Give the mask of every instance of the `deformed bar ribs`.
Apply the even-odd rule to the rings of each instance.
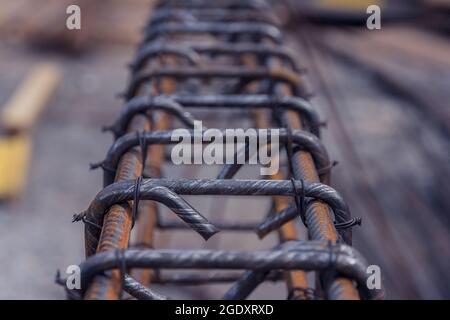
[[[351,228],[361,221],[352,217],[348,206],[336,190],[328,186],[333,165],[320,138],[321,123],[318,114],[309,101],[303,77],[303,66],[299,66],[293,53],[284,46],[278,20],[264,1],[248,0],[196,0],[192,1],[162,0],[152,10],[152,16],[145,29],[144,39],[130,65],[131,79],[124,94],[125,104],[115,123],[103,129],[113,132],[115,140],[103,161],[91,166],[104,170],[104,189],[99,192],[87,210],[74,216],[74,221],[84,221],[87,260],[81,263],[82,287],[77,296],[86,299],[120,299],[124,292],[137,299],[168,299],[154,290],[151,284],[200,285],[211,283],[232,283],[224,299],[246,299],[263,281],[286,281],[288,290],[285,299],[376,299],[382,297],[383,291],[367,289],[366,261],[352,246]],[[162,176],[162,164],[166,160],[165,147],[174,143],[173,130],[180,127],[193,138],[196,119],[195,112],[225,114],[233,110],[244,112],[253,120],[256,138],[268,133],[267,146],[272,145],[274,131],[279,139],[279,148],[286,151],[275,160],[285,164],[276,174],[253,180],[233,179],[243,164],[226,164],[218,177],[207,179],[169,179]],[[154,248],[154,240],[157,229],[176,231],[191,229],[206,240],[220,231],[254,232],[261,238],[272,232],[278,232],[280,244],[265,251],[237,250],[171,250]],[[271,214],[258,223],[242,223],[231,221],[214,224],[183,199],[183,195],[204,195],[271,197],[273,205]],[[158,211],[158,203],[170,209],[178,220],[165,223]],[[213,269],[206,273],[188,273],[165,275],[161,272],[168,269]],[[307,231],[306,239],[299,239],[298,224],[302,221]],[[236,124],[223,118],[221,127],[236,128]],[[246,161],[249,157],[249,141],[244,139]],[[316,280],[312,281],[305,272],[314,272]],[[131,240],[131,233],[136,233],[135,244]],[[224,136],[227,130],[217,129]]]

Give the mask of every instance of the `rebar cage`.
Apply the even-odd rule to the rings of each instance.
[[[351,247],[351,228],[361,221],[352,217],[345,202],[335,190],[328,186],[333,165],[319,137],[321,123],[315,109],[310,103],[302,74],[303,68],[298,65],[292,52],[284,47],[278,19],[266,2],[253,0],[192,0],[162,0],[152,8],[152,17],[145,28],[145,37],[130,65],[131,79],[124,96],[125,104],[116,122],[104,129],[113,133],[115,140],[104,160],[92,166],[104,170],[104,188],[85,211],[75,216],[73,220],[85,222],[85,244],[87,260],[80,264],[82,279],[81,291],[68,290],[69,297],[80,299],[119,299],[125,296],[140,299],[168,299],[151,288],[152,284],[200,285],[211,283],[232,283],[223,299],[246,299],[263,281],[286,281],[287,299],[373,299],[382,297],[382,290],[367,289],[367,264],[358,252]],[[233,110],[239,110],[251,117],[257,139],[268,133],[266,145],[270,145],[276,129],[285,162],[276,174],[253,180],[233,179],[243,164],[225,164],[218,176],[207,179],[170,179],[162,177],[161,165],[167,160],[165,146],[173,143],[174,128],[186,128],[188,133],[193,133],[196,117],[221,114],[221,126],[235,128],[234,121],[225,115]],[[154,236],[157,229],[171,230],[191,229],[206,240],[218,232],[255,232],[261,239],[273,231],[279,235],[279,245],[265,250],[179,250],[154,248]],[[272,198],[272,209],[263,221],[255,224],[230,221],[219,223],[211,222],[183,199],[182,195],[263,196]],[[212,273],[184,273],[163,276],[163,269],[210,269]],[[174,222],[164,222],[157,203],[170,209],[179,219]],[[247,160],[251,157],[248,139],[244,138],[244,148],[238,151]],[[307,228],[307,239],[301,241],[298,229],[299,221]],[[313,282],[306,272],[314,272]],[[202,111],[194,116],[193,109]]]

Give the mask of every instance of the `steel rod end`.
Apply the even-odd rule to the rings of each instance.
[[[202,232],[201,235],[204,240],[207,241],[213,236],[219,232],[221,231],[216,227],[212,225],[211,224],[211,228],[209,228],[209,230],[205,232]]]
[[[86,211],[83,211],[83,212],[76,214],[73,215],[72,219],[72,223],[80,221],[86,216]]]
[[[258,226],[255,230],[255,232],[259,239],[262,239],[266,237],[266,236],[271,232],[262,226]]]

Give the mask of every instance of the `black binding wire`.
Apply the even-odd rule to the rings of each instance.
[[[144,132],[140,133],[138,130],[137,135],[137,139],[138,137],[141,152],[141,156],[142,166],[141,175],[136,179],[134,189],[134,196],[132,210],[132,228],[134,227],[136,219],[137,219],[138,215],[138,210],[140,198],[140,189],[142,181],[144,177],[144,172],[146,163],[147,155],[147,141],[146,143]]]
[[[292,178],[291,179],[295,194],[294,199],[304,226],[307,227],[306,216],[306,201],[304,191],[304,179],[299,179],[302,185],[300,195],[298,195],[298,190],[295,183],[296,179]],[[362,217],[354,217],[349,220],[344,222],[338,223],[334,223],[335,228],[339,230],[344,230],[352,227],[357,225],[361,227],[362,221]],[[293,150],[292,148],[291,131],[289,127],[287,130],[288,134],[287,147],[288,158],[289,156],[288,163],[290,172],[293,174],[293,169],[292,156]],[[339,162],[335,161],[329,166],[324,168],[317,173],[320,175],[329,172]]]
[[[299,179],[302,185],[302,189],[300,195],[298,195],[298,190],[296,186],[295,181],[296,181],[294,171],[293,156],[295,152],[293,145],[292,132],[291,128],[282,118],[282,110],[280,109],[278,104],[274,104],[273,108],[274,117],[278,123],[284,124],[287,134],[286,149],[288,160],[288,166],[294,191],[294,200],[298,211],[302,221],[305,227],[307,227],[306,220],[305,211],[306,207],[305,203],[304,184],[304,179]]]
[[[139,141],[141,153],[142,167],[141,177],[142,176],[143,176],[146,164],[147,154],[147,144],[144,133],[146,132],[137,132],[137,137]]]
[[[286,121],[283,121],[281,110],[278,104],[273,105],[274,117],[281,127],[285,127],[287,131],[286,151],[288,157],[289,177],[293,187],[293,196],[297,210],[302,220],[303,224],[307,227],[306,220],[306,212],[310,203],[314,199],[305,197],[305,182],[302,178],[302,175],[295,171],[294,154],[300,149],[297,147],[293,147],[292,129]],[[146,167],[147,156],[147,142],[145,138],[145,131],[141,132],[136,132],[140,148],[141,154],[142,168],[140,176],[136,178],[133,192],[132,219],[132,227],[134,227],[135,221],[138,218],[140,195],[142,179],[147,178],[146,172],[153,170],[152,166]],[[125,287],[126,267],[125,253],[124,249],[116,249],[115,253],[120,277],[120,286],[119,299],[123,299],[123,292]],[[288,294],[287,299],[291,300],[296,299],[315,300],[320,298],[314,288],[299,288],[295,287],[290,290]],[[335,268],[337,258],[337,254],[333,249],[333,241],[327,241],[329,256],[328,267],[333,273]],[[361,224],[361,218],[353,218],[348,221],[340,223],[335,223],[336,229],[345,229],[357,224]],[[99,163],[91,165],[92,169],[100,167],[104,170],[110,172],[116,172],[116,170],[107,167],[103,161]],[[338,162],[332,162],[334,163],[317,171],[319,175],[328,173]],[[83,216],[80,220],[102,230],[102,226],[96,224],[88,220]],[[151,248],[144,244],[139,243],[132,246],[136,248]],[[271,80],[269,91],[274,92],[275,83]],[[154,268],[155,277],[159,276],[160,270]],[[160,224],[159,213],[157,211],[157,219],[158,227]],[[301,182],[301,190],[298,190],[297,180]],[[254,41],[259,42],[262,40],[254,38]],[[244,157],[248,158],[248,149]],[[107,130],[114,130],[110,126]],[[151,83],[147,83],[147,89]],[[157,79],[159,85],[160,78]]]
[[[296,205],[297,208],[300,214],[301,219],[306,228],[307,227],[305,211],[305,201],[304,184],[304,180],[300,179],[302,186],[301,191],[299,196],[298,194],[298,190],[296,186],[296,180],[292,177],[290,180],[293,186],[294,192],[295,193],[294,198]]]
[[[91,163],[90,166],[90,170],[95,170],[99,168],[101,168],[105,171],[112,173],[116,173],[116,169],[111,168],[107,167],[103,160],[102,162],[95,163]]]
[[[300,216],[303,223],[306,228],[307,226],[305,212],[305,204],[304,183],[304,179],[299,179],[302,185],[300,195],[298,195],[298,191],[295,183],[294,172],[293,155],[292,136],[292,132],[290,126],[286,124],[287,136],[287,141],[286,148],[288,159],[288,164],[291,177],[291,181],[293,186],[295,195],[294,196],[294,200]]]
[[[361,226],[362,222],[362,218],[360,217],[353,217],[348,221],[340,223],[335,223],[335,228],[340,230],[344,230],[352,227],[356,225]]]
[[[319,298],[314,288],[308,287],[306,288],[296,287],[291,289],[287,297],[287,300],[318,300]]]
[[[73,215],[72,222],[72,223],[81,221],[85,224],[91,225],[92,226],[100,230],[102,230],[102,226],[95,223],[91,221],[86,218],[86,212],[81,212],[83,213]]]
[[[142,181],[142,176],[140,176],[136,179],[134,189],[134,196],[132,210],[132,228],[134,227],[138,214],[138,209],[140,198],[140,189]]]
[[[100,230],[102,230],[102,226],[99,225],[87,219],[86,216],[82,216],[81,219],[82,222],[86,224],[88,224]]]
[[[119,300],[123,300],[123,293],[125,285],[126,265],[124,250],[122,249],[117,249],[115,252],[119,269],[120,277],[120,285],[119,296]]]

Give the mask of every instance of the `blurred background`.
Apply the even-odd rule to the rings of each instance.
[[[332,185],[347,199],[354,216],[363,217],[363,225],[355,230],[354,245],[370,263],[380,265],[388,299],[450,299],[450,293],[450,95],[450,0],[399,1],[330,0],[308,1],[272,1],[283,24],[286,45],[296,52],[299,64],[307,69],[306,79],[315,94],[312,102],[328,125],[323,131],[324,141],[333,159],[340,163],[333,173]],[[121,100],[115,97],[125,88],[128,78],[127,64],[133,56],[145,22],[151,12],[151,0],[0,0],[0,295],[1,299],[64,299],[64,291],[54,283],[55,271],[84,260],[83,225],[71,223],[72,215],[85,209],[101,187],[101,171],[89,172],[89,163],[102,160],[113,138],[100,132],[100,127],[113,122],[121,108]],[[72,4],[81,6],[82,30],[66,29],[66,7]],[[368,30],[366,7],[374,3],[381,7],[381,30]],[[231,238],[226,241],[230,247],[239,248],[246,242],[251,249],[258,240],[255,236],[244,241]],[[162,246],[180,247],[178,242],[163,233],[158,240]],[[180,297],[209,298],[208,290],[200,293],[187,290]],[[258,298],[272,297],[277,287],[264,287]],[[183,236],[183,247],[199,246],[198,240]],[[193,205],[206,211],[213,207],[212,200]],[[261,203],[253,202],[244,212],[261,211]],[[234,201],[227,209],[239,208],[242,204]],[[34,105],[33,109],[24,109],[24,105]]]

